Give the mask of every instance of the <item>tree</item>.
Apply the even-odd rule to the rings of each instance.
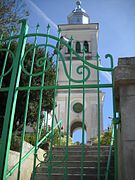
[[[24,2],[21,1],[23,0],[1,0],[0,3],[0,35],[3,32],[7,34],[8,34],[12,31],[10,30],[16,31],[18,28],[18,24],[19,20],[23,18],[29,14],[26,8],[26,6]]]
[[[28,109],[27,118],[27,124],[30,123],[36,122],[38,118],[39,99],[41,98],[40,94],[40,90],[36,90],[34,91],[30,91],[29,105]],[[15,117],[14,124],[14,131],[17,127],[17,124],[22,125],[24,120],[24,114],[26,105],[26,101],[28,92],[28,90],[23,90],[25,91],[19,91],[17,100]],[[48,66],[48,70],[45,72],[44,85],[44,86],[53,85],[54,85],[55,77],[55,65],[50,57],[49,53],[47,54],[48,60],[46,63],[46,69]],[[43,93],[42,105],[41,110],[44,111],[50,112],[52,110],[53,106],[54,91],[55,90],[52,89],[48,90],[44,90]],[[25,50],[26,56],[24,60],[24,66],[25,70],[29,73],[32,65],[32,60],[34,48],[33,44],[27,44]],[[33,73],[43,72],[43,66],[40,66],[38,68],[36,63],[40,58],[41,62],[38,63],[41,64],[43,59],[44,61],[45,51],[44,53],[44,48],[37,48],[36,51],[34,60],[35,60],[33,71]],[[7,97],[8,93],[6,92],[1,92],[0,95],[0,113],[1,120],[0,122],[2,127],[3,119],[5,112]],[[20,82],[20,87],[28,87],[30,76],[25,73],[22,70]],[[36,87],[34,86],[38,87],[41,86],[42,75],[32,77],[31,86]],[[2,84],[2,87],[9,87],[11,75],[11,71],[8,75],[4,76]],[[1,74],[3,66],[6,53],[5,51],[0,51],[0,60],[1,58],[0,65],[0,74]],[[5,72],[9,70],[12,64],[13,59],[12,58],[11,53],[9,53],[6,65]],[[15,53],[17,46],[17,42],[12,42],[10,48],[10,50],[14,53]],[[0,49],[5,48],[7,48],[7,44],[3,44],[0,48]],[[42,118],[42,112],[41,114],[41,120]]]

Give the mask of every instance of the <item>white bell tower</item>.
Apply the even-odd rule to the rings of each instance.
[[[76,8],[71,12],[67,18],[69,23],[67,24],[58,25],[61,30],[61,35],[65,37],[70,39],[72,35],[73,39],[72,45],[74,49],[79,55],[83,57],[83,49],[85,46],[86,53],[85,53],[87,61],[97,66],[96,54],[97,56],[98,42],[98,33],[99,27],[98,23],[90,23],[90,19],[86,12],[81,6],[81,1],[76,1]],[[98,130],[98,100],[97,89],[89,88],[85,90],[85,117],[84,119],[86,132],[87,142],[89,142],[91,138],[97,136]],[[82,122],[83,90],[81,89],[71,89],[70,104],[70,131],[71,137],[74,130],[82,127]],[[68,109],[68,89],[63,90],[58,90],[57,97],[57,117],[59,120],[63,120],[64,131],[66,132],[67,127]],[[81,80],[82,76],[76,72],[78,66],[82,65],[82,62],[74,55],[72,55],[72,78],[77,80]],[[59,61],[59,74],[58,85],[69,85],[69,80],[66,75],[65,72],[62,61]],[[90,76],[84,84],[97,84],[97,72],[94,68],[90,68]],[[65,46],[61,51],[64,57],[67,70],[69,73],[70,59],[70,55],[67,48]],[[104,95],[101,91],[100,94],[100,129],[102,132],[103,126],[102,114]],[[72,85],[79,83],[71,82]]]

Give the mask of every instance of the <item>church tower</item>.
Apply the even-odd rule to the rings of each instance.
[[[84,121],[84,126],[86,131],[86,141],[89,142],[91,138],[97,136],[98,132],[98,97],[96,88],[91,88],[85,89],[85,98],[83,102],[84,95],[83,97],[84,89],[71,88],[70,103],[70,110],[68,110],[68,103],[69,99],[68,89],[63,90],[58,90],[57,97],[57,118],[63,121],[64,130],[66,133],[68,118],[70,122],[69,127],[70,135],[72,136],[75,129],[81,128]],[[97,65],[97,61],[96,59],[98,48],[98,33],[99,27],[98,23],[90,23],[90,17],[86,12],[81,6],[81,1],[79,0],[76,3],[76,8],[67,16],[68,24],[58,25],[61,30],[61,35],[69,39],[73,36],[72,46],[75,51],[83,58],[83,50],[85,47],[85,56],[86,60],[92,64]],[[72,78],[78,80],[82,78],[82,74],[77,74],[76,70],[78,66],[82,65],[82,62],[73,53],[72,58]],[[62,60],[59,63],[59,72],[58,85],[69,85],[69,80],[65,74]],[[93,84],[97,84],[97,71],[89,66],[90,70],[90,76],[85,83],[86,85]],[[69,69],[71,61],[70,54],[68,48],[64,47],[61,51],[62,55],[64,56],[66,67],[69,73]],[[102,113],[102,109],[104,97],[104,93],[100,92],[100,129],[102,132],[103,126]],[[70,85],[77,85],[80,83],[75,82],[71,82]],[[84,111],[84,120],[82,118],[83,109]],[[84,105],[84,110],[83,108]]]

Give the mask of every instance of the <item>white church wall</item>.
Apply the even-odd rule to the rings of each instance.
[[[89,21],[85,23],[85,20],[90,20],[89,16],[82,13],[84,11],[82,8],[78,9],[78,3],[76,8],[68,17],[68,22],[70,22],[74,19],[73,24],[58,25],[61,30],[61,35],[69,39],[73,36],[72,45],[73,49],[76,50],[76,44],[79,40],[81,46],[81,50],[78,54],[83,57],[83,43],[87,40],[89,47],[89,51],[85,53],[86,57],[86,61],[97,66],[96,55],[97,57],[98,43],[98,31],[99,27],[98,23],[89,23]],[[82,117],[82,111],[78,112],[77,113],[73,107],[76,103],[81,103],[83,106],[83,93],[82,89],[72,89],[71,87],[70,100],[69,98],[68,89],[58,90],[57,95],[57,114],[58,118],[63,120],[64,130],[65,132],[67,128],[67,118],[70,117],[70,127],[75,122],[82,122],[83,116]],[[85,89],[85,117],[84,119],[86,127],[87,135],[87,143],[92,138],[96,136],[98,132],[98,111],[97,107],[98,101],[97,89]],[[83,80],[83,73],[79,75],[76,71],[79,66],[84,64],[82,61],[77,59],[76,55],[72,54],[72,67],[71,78],[77,80]],[[62,60],[59,63],[59,72],[58,85],[69,85],[69,79],[65,74]],[[97,70],[87,66],[90,70],[90,76],[85,84],[89,85],[93,84],[97,84]],[[61,51],[64,58],[63,62],[64,61],[68,75],[69,75],[70,61],[70,55],[66,46]],[[100,128],[102,132],[103,125],[102,127],[103,122],[102,115],[102,109],[104,98],[104,93],[100,92],[100,123],[101,127]],[[70,81],[70,84],[73,85],[79,84],[81,83]],[[68,115],[68,101],[70,101],[70,110]],[[87,74],[87,70],[85,68],[85,78]],[[77,8],[80,14],[76,14]],[[80,69],[80,72],[83,72],[83,69]],[[82,22],[82,18],[84,18],[83,20]],[[77,23],[80,22],[80,24]],[[80,6],[81,8],[81,3]]]

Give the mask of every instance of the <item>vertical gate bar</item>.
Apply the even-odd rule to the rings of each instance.
[[[42,122],[40,121],[41,122],[39,128],[39,140],[41,138],[43,127],[43,120]]]
[[[45,130],[45,122],[47,114],[47,111],[45,111],[43,115],[44,115],[44,120],[41,125],[39,133],[39,140],[41,138],[43,127]],[[44,122],[44,127],[43,125]]]
[[[105,176],[105,180],[108,180],[109,174],[110,165],[112,152],[112,147],[114,143],[114,125],[113,122],[111,127],[112,129],[112,133],[110,145],[109,153],[108,157],[109,155],[108,159],[106,171]]]
[[[20,178],[21,165],[22,161],[22,155],[23,149],[24,139],[26,128],[27,115],[28,111],[29,104],[30,90],[29,88],[28,90],[26,100],[25,110],[24,115],[23,127],[21,141],[20,149],[19,164],[18,171],[17,180],[21,179]],[[33,70],[35,57],[36,51],[36,47],[34,47],[34,49],[32,57],[32,61],[30,73],[31,74],[32,74]],[[32,77],[32,75],[31,75],[30,76],[28,86],[29,87],[31,87]],[[37,38],[35,35],[34,46],[36,46]],[[37,25],[36,29],[36,33],[38,33],[38,31],[39,25]]]
[[[11,43],[11,38],[13,34],[13,32],[11,32],[8,44],[6,54],[4,61],[3,67],[0,80],[0,89],[2,87],[3,77],[5,71],[6,65],[8,59],[9,51]]]
[[[16,56],[13,63],[13,67],[10,84],[8,96],[6,108],[4,120],[4,122],[2,134],[2,139],[0,153],[0,178],[1,180],[5,180],[6,178],[6,174],[7,170],[9,153],[11,140],[13,126],[14,118],[15,111],[17,98],[18,92],[16,89],[16,87],[18,87],[20,79],[21,73],[21,64],[20,62],[23,56],[26,42],[26,38],[24,38],[28,30],[28,26],[27,25],[26,20],[22,19],[24,20],[19,21],[22,22],[21,32],[19,38],[18,46],[16,52]]]
[[[61,122],[60,125],[58,126],[59,136],[61,132]],[[56,115],[55,116],[55,120],[56,124],[55,125],[59,124],[58,123],[58,121]]]
[[[100,95],[99,82],[100,78],[99,80],[99,68],[98,70],[99,66],[99,57],[97,53],[97,81],[98,87],[97,88],[98,98],[97,96],[98,100],[97,99],[98,103],[98,180],[100,180]]]
[[[85,121],[85,84],[84,80],[85,76],[85,70],[84,66],[85,56],[85,47],[83,50],[83,103],[81,104],[83,104],[82,119],[82,150],[81,165],[81,180],[83,180],[83,176],[84,168],[83,170],[84,166],[83,168],[84,164],[84,135]]]
[[[117,140],[117,126],[118,125],[114,124],[114,159],[115,169],[114,167],[115,175],[114,173],[115,177],[115,178],[113,179],[118,180],[118,153]]]
[[[40,118],[41,114],[42,103],[43,95],[43,89],[40,90],[40,96],[39,94],[40,99],[39,100],[38,115],[36,130],[36,138],[35,145],[34,158],[33,169],[32,180],[34,180],[34,178],[36,174],[36,165],[37,153],[38,149],[39,133],[40,122],[41,116]],[[45,47],[45,52],[44,56],[45,60],[43,66],[43,71],[41,83],[41,87],[45,86],[44,85],[45,73],[46,63],[47,51],[48,47],[47,49],[48,39],[48,37],[50,29],[50,27],[48,24],[47,29],[47,33]]]
[[[64,165],[65,165],[64,169],[65,167],[64,172],[64,180],[68,179],[67,178],[68,171],[67,168],[68,154],[69,137],[70,125],[70,107],[71,101],[70,103],[71,95],[71,87],[70,89],[71,82],[69,78],[69,82],[68,97],[68,109],[67,114],[68,112],[67,117],[67,125],[66,140],[66,150],[65,157],[65,161]],[[73,38],[71,35],[70,41],[71,41],[70,53],[70,57],[69,72],[69,76],[71,79],[72,75],[72,44]]]
[[[48,173],[48,180],[51,180],[52,166],[52,162],[51,164],[53,156],[52,155],[52,150],[54,139],[54,123],[56,111],[56,99],[57,91],[56,87],[58,83],[58,75],[59,59],[60,43],[60,35],[61,31],[62,30],[58,29],[58,36],[59,40],[57,45],[58,53],[57,51],[56,64],[56,77],[55,81],[54,96],[53,111],[52,119],[51,128],[51,140],[50,147],[49,158]]]
[[[115,173],[114,174],[114,179],[117,180],[118,180],[118,154],[117,139],[117,124],[114,123],[114,167],[115,165],[114,170]],[[113,102],[113,118],[116,119],[116,105],[115,98],[114,83],[114,67],[113,62],[113,58],[111,55],[111,63],[112,73],[111,71],[112,77],[112,94],[113,98],[112,96]]]
[[[59,146],[61,146],[61,136],[62,134],[61,133],[62,123],[60,123],[60,127],[59,140]]]

